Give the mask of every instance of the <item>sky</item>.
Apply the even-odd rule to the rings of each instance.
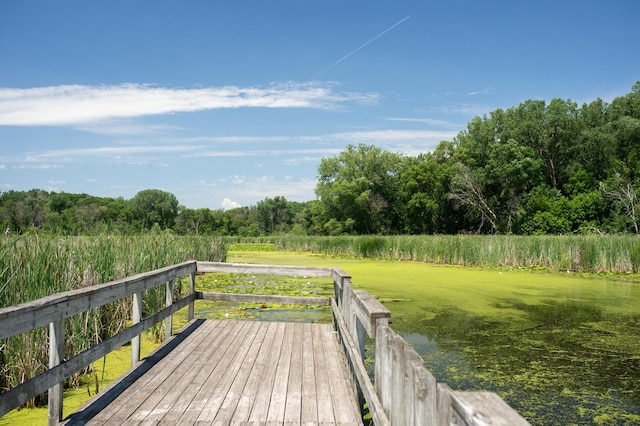
[[[0,192],[36,189],[130,199],[143,189],[158,189],[172,193],[187,208],[225,209],[253,205],[268,197],[282,196],[291,201],[313,200],[320,159],[337,155],[350,144],[368,144],[411,157],[434,149],[440,141],[453,139],[473,118],[532,99],[569,99],[581,105],[599,98],[608,102],[629,92],[640,76],[640,2],[636,0],[440,1],[414,0],[178,1],[90,1],[0,0]]]

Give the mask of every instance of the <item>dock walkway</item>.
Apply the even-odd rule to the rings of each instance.
[[[288,425],[321,424],[362,425],[361,415],[348,380],[336,334],[330,324],[292,323],[225,320],[195,320],[120,380],[69,417],[65,425],[93,425],[116,424],[138,425],[163,424],[284,424]]]
[[[49,425],[159,425],[221,424],[277,425],[362,425],[364,414],[375,426],[434,425],[438,426],[492,424],[498,426],[525,426],[530,424],[493,392],[456,392],[437,380],[424,366],[423,359],[404,339],[389,326],[390,311],[366,291],[353,288],[350,275],[339,268],[309,268],[293,266],[253,265],[189,261],[102,284],[54,294],[40,299],[0,309],[0,341],[48,325],[49,366],[47,370],[0,394],[0,417],[47,391]],[[205,292],[196,290],[196,275],[213,272],[235,274],[261,274],[283,276],[324,277],[333,281],[333,297],[287,296]],[[332,324],[321,324],[195,319],[195,302],[201,300],[214,301],[331,306]],[[63,386],[66,379],[125,344],[131,344],[132,370],[66,418],[63,414]],[[66,319],[123,299],[131,300],[131,322],[124,330],[77,354],[65,354]],[[140,361],[140,334],[164,321],[166,343],[145,359]],[[164,286],[165,308],[143,314],[143,293]],[[185,307],[189,322],[183,330],[172,336],[172,316]],[[373,343],[373,372],[365,369],[365,341],[368,337]],[[177,294],[175,282],[188,278],[188,294]]]

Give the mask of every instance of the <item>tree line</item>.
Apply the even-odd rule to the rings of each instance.
[[[84,194],[57,193],[34,189],[30,191],[8,191],[0,194],[0,225],[9,232],[22,232],[31,228],[71,235],[112,232],[131,233],[168,229],[179,234],[253,236],[290,233],[300,235],[477,233],[544,234],[640,232],[640,82],[636,82],[630,93],[608,103],[600,99],[579,106],[570,100],[529,100],[505,110],[497,109],[482,117],[476,117],[451,141],[441,141],[433,151],[411,156],[389,152],[372,145],[349,145],[339,155],[322,159],[317,170],[316,199],[301,203],[278,196],[259,201],[256,205],[229,210],[191,209],[180,205],[175,195],[156,189],[142,190],[131,199],[97,197]]]

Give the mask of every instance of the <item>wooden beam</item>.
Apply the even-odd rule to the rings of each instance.
[[[61,362],[64,356],[64,318],[50,324],[49,329],[49,369],[57,367]],[[48,389],[48,423],[53,426],[57,425],[63,418],[63,381],[60,381]]]
[[[187,275],[191,272],[196,270],[196,261],[191,261],[180,264],[106,283],[61,293],[13,306],[0,309],[0,340],[7,338],[56,321],[62,318],[66,318],[109,303],[122,299],[131,295],[154,287],[171,280]]]
[[[346,323],[334,299],[331,299],[333,313],[337,323],[345,352],[353,371],[362,391],[364,397],[368,405],[374,424],[378,426],[391,425],[378,396],[370,380],[367,372],[364,366],[358,347],[351,337]]]
[[[189,295],[195,294],[195,271],[190,273],[189,288]],[[194,302],[191,302],[188,306],[188,312],[187,319],[188,321],[192,321],[194,319],[194,315],[195,311]]]
[[[261,274],[291,276],[324,277],[331,277],[331,268],[290,266],[269,265],[247,264],[242,264],[218,262],[205,262],[197,261],[197,271],[203,273],[211,273],[215,272],[224,273]]]
[[[354,298],[353,297],[354,306],[351,308],[354,309],[356,315],[364,327],[367,333],[370,337],[375,338],[376,332],[376,324],[380,323],[381,324],[388,325],[388,320],[391,316],[391,312],[381,303],[366,291],[362,290],[353,290]]]
[[[242,294],[225,293],[203,292],[196,292],[197,299],[209,300],[228,301],[242,303],[262,303],[285,304],[310,305],[316,305],[329,306],[331,299],[326,297],[306,297],[288,296],[266,295]]]

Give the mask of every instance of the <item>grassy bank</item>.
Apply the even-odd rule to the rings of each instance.
[[[167,234],[136,236],[60,237],[35,235],[0,238],[0,308],[25,302],[59,292],[90,286],[192,259],[225,261],[226,257],[225,243],[217,238],[179,237]],[[7,390],[44,371],[48,363],[47,329],[43,327],[24,334],[0,341],[0,390]],[[131,300],[121,300],[67,319],[65,323],[65,358],[69,358],[111,336],[123,328],[131,313]],[[143,315],[157,310],[164,302],[163,289],[145,292],[143,303]],[[81,385],[80,378],[82,373],[92,372],[92,365],[85,370],[67,380],[66,387],[77,387]],[[163,334],[158,326],[152,330],[153,337],[159,339]],[[31,401],[31,406],[41,401]]]
[[[640,260],[640,237],[633,235],[586,235],[564,236],[464,235],[436,235],[432,236],[350,236],[328,237],[289,236],[267,237],[247,239],[229,239],[228,242],[242,242],[273,243],[278,249],[350,256],[365,258],[376,258],[419,261],[432,263],[470,266],[544,268],[556,271],[567,271],[602,273],[637,273]]]

